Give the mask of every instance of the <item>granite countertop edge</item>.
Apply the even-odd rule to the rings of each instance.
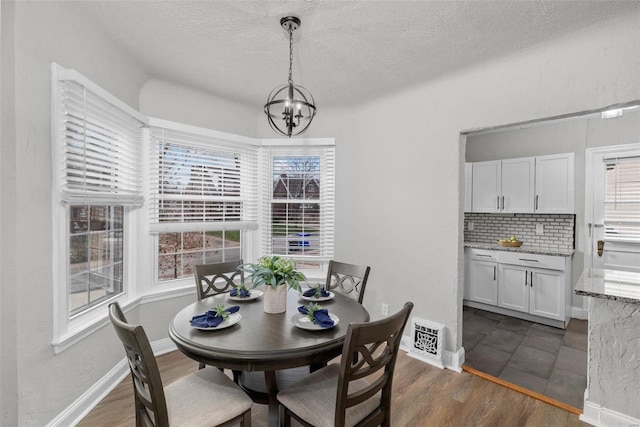
[[[525,243],[519,247],[505,247],[495,243],[473,242],[464,241],[464,247],[512,252],[523,253],[527,253],[556,256],[572,256],[575,251],[574,249],[568,250],[552,249],[528,245]]]
[[[636,304],[640,304],[640,273],[629,273],[635,276],[634,284],[638,284],[639,291],[633,296],[620,295],[619,293],[609,293],[604,285],[604,274],[607,270],[587,268],[582,273],[576,284],[574,291],[576,295],[584,296]],[[629,287],[629,282],[625,284]]]

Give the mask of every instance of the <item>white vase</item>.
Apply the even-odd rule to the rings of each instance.
[[[286,283],[285,285],[281,285],[274,288],[274,287],[267,285],[264,288],[264,312],[271,314],[277,314],[282,313],[286,311],[287,299],[287,288]]]

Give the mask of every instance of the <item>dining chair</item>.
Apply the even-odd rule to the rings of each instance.
[[[195,279],[196,283],[198,300],[201,300],[209,296],[227,292],[234,288],[240,283],[244,283],[244,272],[237,268],[244,263],[242,260],[196,265],[195,266]]]
[[[329,291],[335,291],[340,292],[357,300],[362,303],[369,273],[371,267],[344,263],[331,260],[329,263],[325,289]]]
[[[164,387],[161,378],[157,363],[146,334],[142,326],[128,324],[118,302],[109,304],[109,316],[118,336],[124,347],[132,378],[135,400],[136,426],[155,426],[159,427],[174,426],[227,426],[239,424],[244,427],[250,427],[252,401],[239,387],[219,370],[212,368],[200,370]]]
[[[381,320],[365,323],[351,323],[348,328],[340,364],[331,364],[311,374],[302,380],[278,393],[277,398],[284,411],[284,426],[291,427],[291,417],[305,426],[329,427],[338,426],[390,426],[391,414],[391,397],[393,374],[403,331],[413,307],[413,302],[407,302],[399,312]]]
[[[234,261],[229,261],[225,262],[195,265],[195,277],[198,301],[210,296],[228,292],[239,284],[244,282],[244,272],[237,268],[244,263],[241,259]],[[240,373],[237,371],[233,371],[234,382],[238,383],[238,377]],[[198,369],[203,369],[206,365],[200,361]]]

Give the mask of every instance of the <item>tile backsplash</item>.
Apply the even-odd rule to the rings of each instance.
[[[468,242],[489,243],[496,243],[498,239],[508,238],[514,235],[520,240],[525,242],[529,245],[544,247],[551,249],[568,250],[574,249],[575,231],[575,215],[571,214],[498,214],[476,213],[465,213],[464,230],[464,240]],[[536,235],[536,224],[543,224],[543,235]],[[472,221],[474,230],[469,230],[469,226]]]

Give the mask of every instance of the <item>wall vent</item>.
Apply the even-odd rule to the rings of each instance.
[[[409,356],[424,361],[440,368],[444,368],[443,361],[444,332],[445,325],[422,319],[416,317],[412,317],[411,324],[411,347],[409,351]]]

